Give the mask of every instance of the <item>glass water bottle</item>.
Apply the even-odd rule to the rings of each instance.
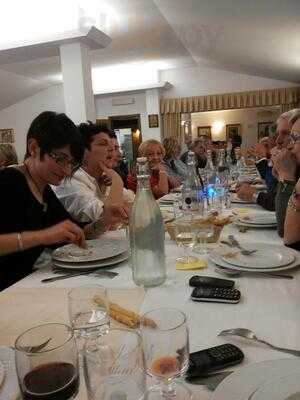
[[[150,186],[147,158],[138,158],[137,163],[138,171],[137,176],[138,184],[136,196],[129,223],[130,231],[131,260],[133,279],[136,284],[148,287],[157,286],[163,284],[166,279],[165,250],[164,241],[165,237],[164,224],[162,216],[158,205],[153,196]]]

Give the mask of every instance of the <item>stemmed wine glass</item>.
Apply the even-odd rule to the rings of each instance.
[[[15,354],[16,368],[20,389],[24,400],[69,400],[74,399],[78,392],[79,388],[78,354],[72,328],[64,324],[54,323],[48,323],[31,328],[24,332],[16,339],[15,346]]]
[[[188,367],[189,361],[189,337],[187,323],[185,314],[181,311],[174,308],[160,308],[148,312],[141,318],[141,330],[147,374],[155,378],[159,381],[159,385],[155,385],[148,390],[148,400],[186,400],[192,398],[191,392],[183,383],[175,382],[176,378],[182,377],[185,373]],[[155,322],[155,328],[147,323],[149,319]]]

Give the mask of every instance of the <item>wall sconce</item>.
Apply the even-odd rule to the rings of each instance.
[[[136,130],[132,132],[133,138],[135,140],[139,140],[140,136],[140,131],[141,130],[137,129]]]

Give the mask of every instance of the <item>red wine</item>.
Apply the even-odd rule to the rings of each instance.
[[[77,370],[72,364],[64,362],[54,362],[40,365],[25,375],[23,382],[23,400],[68,400],[78,392],[79,386],[79,376]]]

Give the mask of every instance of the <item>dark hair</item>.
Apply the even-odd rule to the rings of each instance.
[[[25,158],[29,157],[28,148],[28,143],[30,139],[35,139],[40,147],[40,155],[41,160],[45,154],[50,154],[54,149],[59,149],[66,146],[70,146],[70,152],[76,163],[81,164],[84,152],[84,149],[81,135],[75,124],[63,113],[58,114],[58,113],[51,111],[45,111],[40,114],[32,121],[27,134],[27,148]]]
[[[90,146],[93,138],[96,134],[103,133],[107,134],[110,138],[116,138],[116,136],[114,132],[103,125],[97,125],[91,122],[92,121],[88,121],[85,123],[81,123],[78,127],[83,139],[84,147],[90,150]]]

